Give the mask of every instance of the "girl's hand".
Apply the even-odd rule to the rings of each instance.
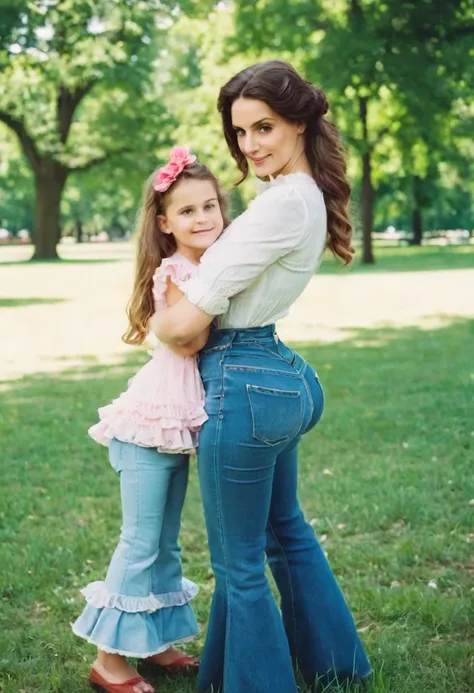
[[[191,357],[200,351],[204,347],[207,342],[210,330],[210,328],[207,328],[196,338],[187,344],[185,345],[167,344],[168,348],[178,355],[186,357]]]

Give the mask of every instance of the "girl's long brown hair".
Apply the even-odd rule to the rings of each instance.
[[[242,97],[263,101],[287,121],[306,124],[305,137],[305,151],[316,182],[323,193],[327,212],[327,245],[335,256],[341,259],[344,265],[350,264],[354,255],[352,244],[353,231],[348,210],[351,189],[346,176],[346,155],[336,126],[325,117],[329,107],[325,92],[303,79],[290,64],[278,60],[271,60],[245,69],[233,77],[220,91],[217,108],[221,114],[225,138],[231,153],[243,175],[239,183],[245,179],[248,173],[248,162],[238,145],[236,133],[232,125],[231,107],[235,100]]]
[[[153,295],[153,278],[155,271],[161,264],[163,259],[171,256],[177,249],[175,238],[172,234],[165,234],[160,230],[157,217],[166,213],[166,204],[175,187],[183,180],[190,179],[196,180],[209,181],[214,185],[224,221],[224,228],[229,224],[226,214],[226,201],[216,178],[206,166],[198,163],[194,163],[186,167],[166,192],[162,193],[154,190],[153,184],[157,171],[152,174],[147,181],[144,188],[142,204],[137,222],[137,249],[134,285],[132,295],[127,306],[127,313],[129,321],[129,326],[122,338],[124,342],[133,345],[139,345],[143,343],[148,332],[148,321],[155,311]]]

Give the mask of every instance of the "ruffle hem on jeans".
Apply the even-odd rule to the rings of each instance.
[[[118,654],[130,657],[145,658],[163,652],[171,646],[193,640],[200,631],[193,611],[189,604],[199,591],[197,585],[183,577],[181,590],[164,594],[151,594],[146,597],[137,597],[109,593],[104,582],[92,582],[81,591],[86,598],[87,604],[82,613],[72,626],[73,633],[95,645],[105,652]]]

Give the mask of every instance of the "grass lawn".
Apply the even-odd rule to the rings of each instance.
[[[474,320],[458,318],[433,331],[407,327],[361,330],[354,338],[336,343],[301,344],[299,350],[318,370],[326,391],[326,410],[322,422],[304,440],[301,447],[300,498],[307,517],[321,540],[351,607],[376,672],[369,693],[467,693],[474,689],[474,506],[473,462],[474,458]],[[87,673],[94,649],[73,635],[69,627],[84,605],[79,589],[90,581],[103,578],[120,529],[119,483],[107,460],[107,452],[86,436],[87,427],[96,420],[96,408],[118,394],[147,355],[138,351],[114,366],[87,365],[63,372],[29,375],[18,381],[7,381],[0,395],[0,437],[2,452],[0,475],[0,693],[77,693],[87,690]],[[202,588],[194,604],[199,622],[205,630],[213,587],[195,469],[191,476],[183,523],[182,540],[185,574]],[[409,248],[381,250],[379,269],[398,271],[403,252],[413,271],[443,269],[437,248],[421,249],[421,256]],[[473,252],[449,247],[444,254],[444,269],[473,267]],[[158,678],[157,693],[192,693],[194,680]],[[202,637],[190,649],[199,654],[203,643]],[[45,303],[37,310],[56,310]],[[6,304],[10,315],[16,304]],[[374,276],[374,296],[379,282]]]
[[[419,247],[411,246],[386,246],[374,244],[375,263],[371,265],[364,265],[359,261],[363,250],[357,246],[355,259],[352,265],[344,271],[359,273],[401,272],[450,270],[474,268],[474,244],[456,246],[428,245]],[[327,252],[319,272],[325,274],[339,271],[338,263],[330,253]]]

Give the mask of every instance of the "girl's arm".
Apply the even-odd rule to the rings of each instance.
[[[173,351],[183,356],[193,356],[204,347],[208,339],[210,329],[209,324],[195,336],[179,343],[173,341],[169,345]],[[180,289],[172,282],[168,279],[165,296],[168,308],[162,309],[151,318],[150,323],[150,329],[157,334],[153,324],[155,320],[161,317],[163,313],[166,314],[174,306],[180,303],[184,296]]]

